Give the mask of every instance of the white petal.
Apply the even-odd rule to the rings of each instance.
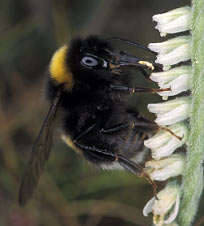
[[[191,7],[187,6],[183,7],[181,7],[170,11],[162,14],[158,14],[153,16],[153,20],[159,23],[160,23],[164,24],[172,21],[173,20],[174,20],[179,17],[185,15],[190,15]]]
[[[157,118],[156,118],[155,122],[160,125],[171,125],[178,122],[182,121],[188,118],[190,113],[190,107],[188,103],[185,103],[166,113],[162,114],[157,114]]]
[[[189,36],[178,36],[180,37],[173,38],[163,42],[159,43],[150,43],[148,46],[152,51],[157,52],[160,54],[166,54],[174,50],[183,45],[187,44],[191,41],[191,37]]]
[[[166,13],[155,15],[153,16],[153,20],[157,22],[158,23],[156,27],[155,28],[159,30],[161,36],[166,36],[167,33],[176,33],[188,30],[190,29],[191,7],[182,7],[168,12]]]
[[[160,114],[168,112],[180,106],[180,105],[184,105],[189,103],[189,98],[183,97],[185,98],[177,98],[173,100],[167,101],[162,103],[148,104],[147,108],[148,108],[149,111],[153,113]]]
[[[179,98],[161,103],[157,104],[149,104],[148,106],[148,110],[153,113],[156,113],[157,115],[155,122],[160,125],[170,125],[177,122],[184,120],[188,118],[190,113],[190,101],[188,97],[183,97],[185,98]]]
[[[178,47],[170,52],[166,54],[160,54],[158,55],[156,60],[154,61],[157,63],[165,65],[174,65],[184,61],[190,60],[191,56],[190,49],[190,43],[186,43]]]
[[[180,202],[180,195],[177,195],[176,203],[175,203],[174,207],[171,211],[167,219],[164,220],[165,225],[166,224],[169,224],[173,222],[176,218],[179,210]]]
[[[179,67],[173,68],[169,70],[165,71],[152,73],[150,77],[151,80],[157,82],[161,84],[165,84],[164,85],[173,80],[181,75],[186,74],[188,74],[190,76],[192,69],[192,67],[190,66],[181,66]]]
[[[185,16],[181,16],[174,20],[166,24],[158,24],[155,28],[159,30],[159,32],[163,33],[161,35],[161,36],[165,36],[165,34],[169,33],[171,34],[185,31],[190,29],[190,15],[183,15]]]
[[[169,135],[171,134],[163,131],[159,131],[161,132],[155,133],[157,134],[152,137],[144,141],[144,145],[149,148],[153,149],[158,148],[162,146],[168,142],[172,135]]]
[[[171,88],[171,91],[158,92],[159,95],[164,96],[173,96],[186,91],[191,89],[191,76],[188,75],[190,74],[183,74],[176,78],[172,81],[168,83],[165,84],[165,85],[161,83],[158,84],[161,89]]]
[[[181,175],[183,173],[184,165],[184,159],[178,159],[180,158],[176,159],[175,158],[174,162],[170,163],[171,159],[168,164],[168,160],[167,162],[166,160],[167,164],[165,167],[164,167],[160,169],[156,170],[152,173],[150,175],[151,179],[154,180],[160,181],[164,181],[172,177],[175,177]],[[163,160],[159,160],[157,161],[161,161]],[[169,158],[171,158],[170,156]]]
[[[143,214],[146,218],[148,215],[148,214],[152,212],[152,208],[154,204],[155,200],[155,197],[152,198],[152,199],[148,201],[143,209]]]
[[[182,174],[184,169],[185,159],[184,155],[179,154],[175,154],[168,157],[164,158],[160,160],[151,160],[147,162],[146,162],[144,170],[150,176],[152,180],[164,181],[172,177],[174,177]]]
[[[158,200],[155,200],[153,207],[153,213],[156,215],[160,215],[160,216],[168,214],[168,213],[176,202],[177,198],[179,195],[180,190],[178,186],[174,185],[168,185],[167,183],[167,186],[157,194]]]
[[[186,143],[183,141],[184,137],[181,141],[179,139],[174,137],[174,138],[171,139],[165,144],[159,148],[155,149],[153,147],[152,152],[152,158],[157,159],[158,159],[171,155],[175,150],[183,145],[183,143]]]
[[[157,200],[153,197],[145,206],[143,210],[143,214],[146,216],[152,211],[154,215],[153,217],[153,221],[155,225],[159,226],[163,226],[165,220],[165,223],[173,223],[178,213],[179,206],[180,200],[180,187],[174,182],[169,182],[163,190],[162,190],[157,194],[158,200]],[[165,219],[165,218],[168,214],[170,216]]]
[[[181,140],[170,134],[170,132],[162,130],[157,133],[152,137],[149,139],[144,141],[144,145],[149,148],[151,149],[152,154],[152,158],[157,159],[157,160],[170,155],[178,148],[182,146],[186,141],[187,133],[188,131],[185,125],[178,123],[171,126],[167,127],[168,129],[178,136],[182,137],[182,139]]]

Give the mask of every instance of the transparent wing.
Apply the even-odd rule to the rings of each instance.
[[[22,181],[20,186],[18,199],[21,206],[25,205],[26,203],[31,197],[36,186],[37,186],[40,176],[44,170],[45,164],[47,161],[49,157],[52,146],[53,143],[52,138],[56,116],[60,100],[60,99],[59,95],[57,95],[52,103],[46,118],[42,126],[31,153],[29,159],[28,163],[25,170]]]

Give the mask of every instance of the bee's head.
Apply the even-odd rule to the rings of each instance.
[[[84,39],[79,38],[72,40],[69,47],[66,45],[57,50],[54,55],[49,66],[50,76],[57,84],[61,84],[65,85],[68,90],[72,89],[74,82],[79,81],[87,81],[87,82],[102,78],[107,79],[112,79],[112,71],[109,67],[110,61],[111,61],[111,57],[109,53],[112,49],[107,41],[102,40],[95,36],[89,36],[88,38]]]
[[[107,80],[112,78],[113,74],[112,75],[112,71],[109,67],[111,59],[110,51],[112,51],[112,49],[110,45],[107,41],[100,39],[95,36],[91,36],[85,39],[75,39],[72,41],[68,52],[67,63],[70,70],[75,77],[77,79],[86,81],[91,80],[100,79],[102,78]]]
[[[68,90],[72,89],[74,82],[79,81],[89,82],[93,82],[97,80],[111,80],[117,77],[120,73],[120,69],[125,66],[131,66],[142,67],[150,70],[154,70],[154,65],[151,63],[140,58],[126,54],[122,52],[115,52],[111,46],[110,41],[101,39],[96,36],[90,36],[85,39],[78,38],[73,40],[68,48],[66,45],[57,50],[52,59],[50,65],[50,75],[53,80],[58,84],[63,84]]]

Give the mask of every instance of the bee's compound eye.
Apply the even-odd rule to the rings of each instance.
[[[81,63],[86,66],[89,67],[94,67],[98,65],[98,61],[94,58],[89,56],[86,56],[82,58]]]

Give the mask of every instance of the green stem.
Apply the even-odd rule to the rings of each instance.
[[[191,41],[192,53],[193,77],[192,82],[193,86],[192,91],[192,101],[191,108],[190,127],[190,131],[189,140],[187,144],[188,145],[186,166],[185,173],[184,173],[182,186],[183,190],[183,198],[182,198],[179,216],[178,218],[179,226],[189,226],[193,221],[198,208],[199,202],[200,197],[203,189],[203,171],[204,149],[204,0],[192,0],[192,43]]]

